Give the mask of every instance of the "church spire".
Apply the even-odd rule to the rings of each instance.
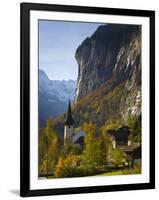
[[[71,107],[70,98],[69,100],[68,109],[67,113],[67,117],[65,123],[66,126],[70,126],[74,124],[74,121],[72,117]]]

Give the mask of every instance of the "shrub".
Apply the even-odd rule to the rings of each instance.
[[[77,166],[76,165],[76,164],[79,160],[80,158],[78,156],[74,155],[68,155],[67,158],[61,157],[59,159],[57,164],[55,168],[55,172],[54,173],[55,177],[62,177],[60,178],[67,177],[72,177],[83,176],[84,173],[82,168],[81,168]]]
[[[125,161],[125,155],[123,151],[117,148],[116,149],[112,149],[111,152],[111,159],[115,160],[114,161],[114,164],[116,167],[122,165],[124,162],[125,164],[126,159]]]

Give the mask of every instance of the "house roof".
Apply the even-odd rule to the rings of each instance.
[[[76,133],[76,130],[72,136],[73,143],[74,142],[75,142],[81,137],[85,137],[86,135],[86,133],[82,130],[78,130]]]
[[[128,139],[129,134],[130,136],[130,131],[129,127],[125,126],[121,127],[119,129],[115,130],[108,130],[107,132],[110,136],[115,138],[117,141],[121,141],[126,142]]]
[[[125,152],[132,152],[138,148],[141,148],[141,144],[138,143],[134,143],[130,145],[126,145],[120,146],[121,147],[119,148]]]

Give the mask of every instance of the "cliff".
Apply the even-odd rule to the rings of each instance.
[[[94,120],[100,125],[104,124],[109,119],[120,119],[122,123],[126,123],[130,115],[133,118],[141,115],[141,33],[140,26],[134,25],[127,25],[107,24],[109,25],[99,26],[98,28],[90,38],[86,38],[78,48],[77,48],[75,56],[79,67],[79,71],[78,75],[74,109],[76,119],[79,124],[85,121]]]

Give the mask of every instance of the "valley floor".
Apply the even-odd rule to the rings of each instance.
[[[129,169],[131,170],[121,170],[109,172],[104,173],[96,175],[94,176],[108,176],[121,175],[128,175],[132,174],[130,175],[136,174],[140,174],[141,172],[135,170]]]
[[[91,177],[98,176],[108,176],[123,175],[130,175],[141,174],[141,171],[139,170],[131,169],[128,169],[124,170],[118,170],[114,171],[116,170],[107,172],[101,174],[91,175]],[[56,178],[53,176],[47,176],[49,177],[44,177],[39,179],[47,179],[48,178],[49,179]],[[89,175],[88,177],[90,177]]]

